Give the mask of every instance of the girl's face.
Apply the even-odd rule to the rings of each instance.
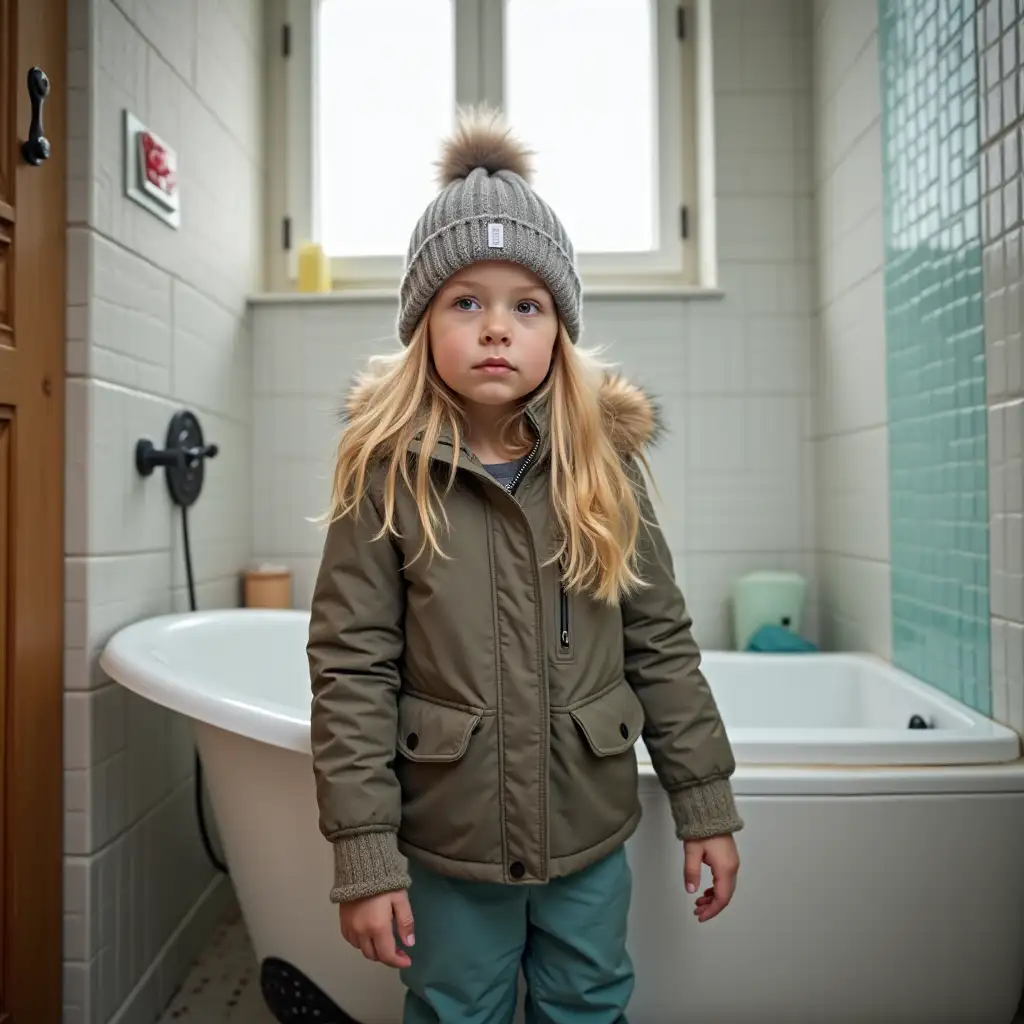
[[[429,337],[434,364],[442,380],[468,404],[496,408],[509,407],[542,384],[550,367],[559,325],[553,300],[539,278],[525,268],[508,262],[489,261],[474,264],[453,275],[436,294],[429,318]]]

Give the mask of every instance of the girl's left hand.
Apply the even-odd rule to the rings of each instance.
[[[684,841],[685,856],[684,867],[684,879],[688,893],[696,892],[700,884],[701,866],[706,863],[711,869],[713,885],[697,898],[694,913],[701,924],[717,916],[730,902],[734,892],[739,865],[738,851],[732,835],[728,834],[705,839]]]

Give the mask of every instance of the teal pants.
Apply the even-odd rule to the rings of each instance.
[[[407,991],[403,1024],[510,1024],[515,1013],[520,968],[526,981],[525,1017],[528,1024],[626,1024],[625,1009],[634,988],[633,967],[625,946],[632,878],[623,847],[613,854],[577,874],[536,887],[466,882],[440,876],[410,862],[412,883],[409,893],[415,924],[416,945],[408,951],[413,965],[401,972]]]

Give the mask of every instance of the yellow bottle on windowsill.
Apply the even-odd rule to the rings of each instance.
[[[331,291],[331,282],[330,265],[321,245],[313,242],[305,242],[300,245],[298,256],[298,279],[297,286],[299,291],[309,293],[325,293]]]

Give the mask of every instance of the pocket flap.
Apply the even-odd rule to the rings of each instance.
[[[409,694],[399,696],[398,713],[398,751],[408,760],[420,762],[452,762],[462,757],[466,752],[472,732],[482,717],[472,712],[440,704]]]
[[[593,752],[598,756],[609,756],[623,753],[631,748],[641,735],[645,720],[645,716],[641,702],[628,683],[624,682],[593,700],[572,710],[571,715],[583,732]]]

